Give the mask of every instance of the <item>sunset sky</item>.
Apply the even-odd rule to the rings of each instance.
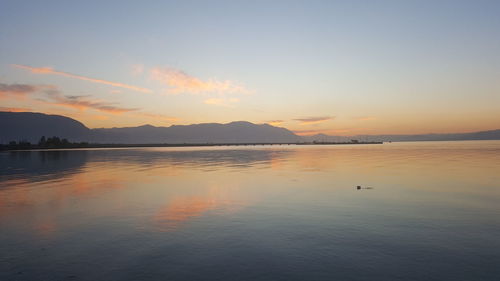
[[[299,134],[327,133],[332,135],[441,133],[500,129],[500,1],[395,1],[63,1],[1,1],[0,6],[0,111],[30,111],[64,115],[79,120],[90,128],[134,126],[148,124],[159,126],[212,122],[223,123],[240,120],[283,126]]]

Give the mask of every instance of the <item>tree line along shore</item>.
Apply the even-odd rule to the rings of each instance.
[[[381,144],[384,142],[361,142],[356,140],[352,140],[349,142],[320,142],[316,141],[310,142],[299,142],[277,143],[266,142],[250,143],[170,143],[148,144],[123,144],[111,143],[107,144],[101,143],[77,142],[71,142],[64,138],[60,138],[56,136],[46,138],[43,135],[37,143],[33,143],[24,140],[16,141],[11,141],[7,144],[0,144],[0,150],[22,150],[45,149],[60,149],[83,148],[109,148],[142,147],[185,147],[208,146],[245,146],[268,145],[330,145],[353,144]]]

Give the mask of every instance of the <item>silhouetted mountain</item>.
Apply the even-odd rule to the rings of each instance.
[[[37,113],[26,113],[0,112],[0,143],[7,143],[11,141],[25,140],[34,143],[38,142],[41,136],[58,136],[62,138],[66,138],[70,141],[84,141],[96,143],[144,144],[149,143],[170,143],[174,144],[185,143],[233,143],[256,142],[299,142],[301,138],[285,128],[276,127],[266,124],[259,125],[243,121],[222,124],[212,123],[188,125],[175,125],[168,127],[158,127],[147,125],[136,127],[89,129],[79,122],[67,117]]]
[[[234,143],[257,142],[296,142],[301,141],[301,138],[284,128],[275,127],[267,124],[261,124],[259,125],[243,121],[238,121],[225,124],[211,123],[188,125],[175,125],[168,127],[156,127],[148,125],[137,127],[102,129],[92,129],[92,135],[91,142],[108,143],[191,143]]]
[[[322,134],[304,137],[306,141],[340,142],[347,142],[355,139],[361,141],[441,141],[464,140],[500,140],[500,129],[498,130],[482,131],[478,132],[445,134],[429,134],[407,135],[366,135],[344,136],[333,136]]]
[[[10,141],[18,141],[23,140],[35,143],[44,135],[48,137],[53,136],[58,136],[66,138],[73,141],[82,139],[88,137],[90,130],[81,123],[73,119],[67,117],[56,115],[49,115],[40,113],[22,112],[0,112],[0,143],[6,143]]]
[[[0,112],[0,143],[24,140],[34,143],[38,142],[41,136],[57,136],[73,142],[85,141],[95,143],[138,144],[165,143],[178,144],[187,143],[191,144],[222,143],[270,143],[303,142],[321,141],[326,142],[347,142],[353,139],[364,141],[418,141],[453,140],[489,140],[500,139],[500,130],[485,131],[469,133],[447,134],[395,135],[367,135],[345,136],[332,136],[321,134],[313,136],[301,137],[286,129],[265,124],[255,124],[244,121],[233,122],[225,124],[211,123],[188,125],[175,125],[168,127],[158,127],[147,125],[136,127],[89,129],[79,122],[68,117],[25,112],[21,113],[7,112]]]

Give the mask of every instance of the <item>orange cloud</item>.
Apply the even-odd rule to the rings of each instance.
[[[297,135],[302,136],[309,136],[319,134],[323,132],[322,130],[293,130],[291,131]]]
[[[169,87],[168,92],[172,94],[189,93],[193,94],[212,93],[222,94],[233,93],[242,93],[246,94],[250,92],[244,88],[228,80],[224,81],[220,81],[213,79],[205,81],[195,77],[191,76],[184,72],[173,68],[160,68],[159,67],[151,69],[151,78],[155,80],[159,81]]]
[[[86,96],[66,96],[58,94],[53,94],[48,97],[52,100],[47,102],[51,104],[73,108],[80,110],[85,110],[91,108],[103,112],[115,114],[119,114],[127,112],[139,110],[136,108],[128,108],[118,107],[108,103],[97,100],[91,100]]]
[[[270,121],[265,121],[265,123],[266,123],[273,126],[277,126],[281,125],[284,121],[285,120],[268,120]]]
[[[27,108],[8,107],[0,107],[0,111],[15,112],[27,112],[32,111],[31,109]]]
[[[96,83],[108,85],[116,87],[124,88],[140,92],[147,93],[153,92],[149,89],[121,83],[104,80],[92,78],[88,77],[55,70],[50,67],[39,67],[39,68],[22,65],[13,64],[14,67],[28,70],[36,74],[50,74],[63,76],[91,82]]]
[[[321,123],[331,120],[332,120],[336,117],[323,116],[321,117],[312,117],[302,118],[292,119],[300,122],[300,125],[309,125]]]
[[[127,108],[116,106],[112,103],[92,99],[88,96],[68,96],[61,93],[56,86],[50,85],[40,85],[18,84],[6,84],[0,83],[0,97],[14,97],[31,95],[37,93],[37,92],[45,95],[45,99],[35,99],[36,101],[59,106],[74,108],[79,110],[94,109],[103,112],[117,114],[138,110],[138,108]],[[1,107],[10,111],[16,110],[27,111],[30,109],[20,108],[13,108]]]

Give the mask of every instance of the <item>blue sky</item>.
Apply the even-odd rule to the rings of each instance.
[[[286,127],[302,134],[321,132],[333,134],[452,132],[500,128],[500,2],[496,1],[101,1],[2,1],[0,12],[0,81],[7,88],[16,84],[34,85],[37,89],[22,95],[6,92],[0,98],[0,107],[65,115],[76,118],[91,127],[131,126],[145,124],[162,125],[245,120],[257,123],[267,122]],[[148,93],[54,73],[60,72],[147,89]],[[130,110],[117,112],[106,111],[110,107]],[[37,68],[51,68],[42,74]],[[32,70],[12,65],[29,66]]]

